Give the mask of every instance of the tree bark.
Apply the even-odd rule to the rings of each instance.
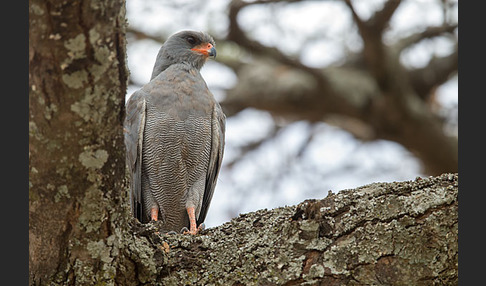
[[[127,200],[124,181],[125,170],[122,125],[127,80],[125,30],[125,4],[123,0],[113,1],[94,0],[68,1],[49,1],[29,0],[29,277],[31,284],[44,285],[56,282],[63,284],[83,284],[80,280],[81,274],[95,282],[116,272],[109,266],[104,255],[117,225],[123,230],[123,218],[127,217],[121,209]]]
[[[254,212],[242,215],[218,227],[206,230],[199,236],[171,235],[158,234],[155,224],[141,225],[134,222],[135,241],[143,241],[145,257],[138,257],[142,266],[138,278],[140,283],[167,285],[456,285],[458,281],[458,174],[444,174],[438,177],[419,178],[414,181],[387,183],[375,183],[351,190],[343,190],[336,194],[331,193],[323,200],[306,200],[298,205]]]

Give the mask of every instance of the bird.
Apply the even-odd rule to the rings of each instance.
[[[175,232],[194,235],[204,228],[204,223],[213,195],[222,162],[224,150],[226,117],[220,105],[215,99],[202,76],[200,70],[210,57],[216,58],[215,40],[206,32],[185,30],[171,35],[162,45],[157,55],[150,81],[132,94],[125,105],[124,139],[130,182],[130,202],[132,215],[143,224],[153,221],[157,221],[162,230],[168,233]]]

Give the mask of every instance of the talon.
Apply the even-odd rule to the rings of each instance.
[[[197,228],[198,233],[200,231],[205,230],[205,228],[206,228],[204,223],[201,223]]]
[[[197,234],[197,230],[195,231],[189,231],[191,230],[185,232],[182,234],[188,234],[193,235]]]

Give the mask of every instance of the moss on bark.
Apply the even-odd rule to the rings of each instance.
[[[209,229],[196,236],[158,234],[156,224],[141,225],[133,221],[134,240],[148,240],[139,250],[144,254],[137,259],[145,265],[150,275],[143,275],[139,282],[166,285],[395,285],[448,285],[457,283],[457,256],[458,252],[457,235],[457,197],[458,191],[457,174],[445,174],[439,177],[421,178],[414,181],[387,183],[376,183],[330,195],[322,200],[308,200],[296,206],[290,206],[244,214],[218,227]]]

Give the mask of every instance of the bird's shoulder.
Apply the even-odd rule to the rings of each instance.
[[[200,115],[211,114],[211,111],[217,103],[198,70],[193,68],[189,68],[183,65],[175,65],[166,69],[148,83],[142,89],[142,96],[145,96],[148,108],[152,108],[164,112],[176,113],[180,114],[191,113],[195,115]]]
[[[141,89],[136,91],[128,98],[128,99],[126,103],[126,121],[129,121],[134,119],[134,117],[137,117],[139,113],[143,112],[144,107],[145,103],[145,98],[147,94],[142,90]]]

